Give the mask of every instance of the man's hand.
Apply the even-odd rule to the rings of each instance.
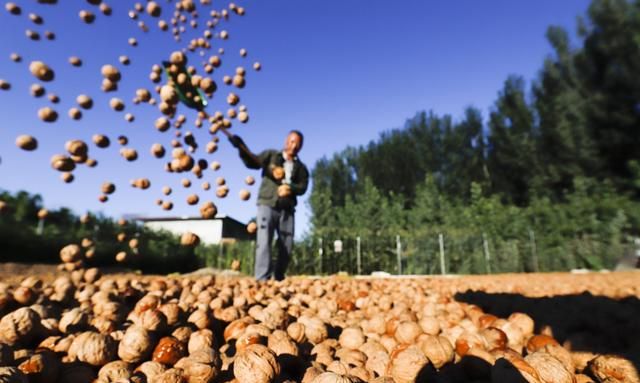
[[[232,135],[229,139],[230,142],[234,147],[239,149],[241,145],[246,147],[246,146],[244,142],[240,137],[236,135]]]
[[[280,185],[277,190],[278,197],[285,198],[283,197],[287,197],[291,195],[291,189],[289,185],[285,184],[281,185]]]
[[[283,167],[275,166],[272,170],[272,174],[273,178],[277,181],[279,181],[283,179],[285,175],[285,172]]]

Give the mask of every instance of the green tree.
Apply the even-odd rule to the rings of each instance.
[[[535,145],[534,115],[525,98],[524,81],[521,77],[511,76],[505,81],[503,89],[499,94],[498,99],[495,104],[495,109],[491,112],[489,122],[489,143],[488,162],[493,191],[502,194],[506,199],[522,206],[528,202],[531,183],[533,178],[537,172],[537,163]]]

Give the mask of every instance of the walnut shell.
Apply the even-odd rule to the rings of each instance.
[[[215,218],[215,217],[217,213],[217,209],[216,205],[212,202],[208,201],[203,203],[200,207],[200,213],[202,218],[206,219],[210,219]]]
[[[71,262],[75,262],[81,259],[82,255],[81,248],[76,244],[71,244],[64,247],[60,250],[60,257],[62,261],[66,263]]]
[[[186,356],[187,350],[184,344],[174,337],[173,336],[169,336],[161,339],[156,346],[153,352],[152,360],[158,362],[162,363],[169,366],[173,366],[178,360],[185,356]]]
[[[201,350],[216,349],[217,346],[213,332],[209,329],[203,329],[191,333],[187,346],[189,354],[191,355]]]
[[[439,369],[447,363],[452,362],[454,359],[455,355],[453,347],[447,338],[440,336],[429,335],[421,339],[420,346],[421,350],[436,369]]]
[[[599,381],[606,382],[640,382],[640,378],[636,369],[631,361],[612,355],[600,355],[589,362],[587,368]]]
[[[45,350],[43,351],[39,351],[22,362],[18,367],[28,378],[30,382],[41,383],[52,383],[56,381],[59,373],[60,363],[58,359],[51,350]]]
[[[189,232],[185,232],[181,237],[181,245],[185,246],[194,247],[198,245],[200,241],[200,239],[196,234]]]
[[[346,375],[338,374],[334,372],[327,371],[322,373],[318,375],[309,382],[314,383],[356,383],[361,381],[357,378],[352,376]]]
[[[286,331],[289,336],[295,342],[299,344],[303,343],[306,339],[305,332],[305,327],[302,323],[296,322],[292,322],[294,323],[289,324]]]
[[[175,367],[183,370],[188,382],[192,383],[211,382],[220,374],[221,360],[217,351],[211,349],[206,351],[199,351],[188,357],[180,359],[176,364]]]
[[[22,307],[4,316],[0,321],[0,341],[9,345],[22,344],[28,344],[37,334],[41,327],[40,320],[40,315],[35,311],[28,307]]]
[[[416,346],[408,346],[398,346],[391,354],[387,371],[387,375],[391,376],[397,383],[410,383],[415,381],[418,374],[423,367],[428,363],[428,359],[420,349]]]
[[[38,143],[36,139],[32,136],[28,135],[21,135],[17,137],[16,141],[16,145],[20,148],[27,151],[32,151],[36,149],[38,145]]]
[[[404,321],[399,324],[394,334],[395,339],[397,340],[399,344],[413,344],[418,336],[422,333],[422,330],[418,323],[411,321]]]
[[[71,333],[80,331],[85,330],[88,325],[89,319],[88,315],[80,308],[76,307],[64,313],[59,323],[59,330],[63,333]]]
[[[149,380],[149,383],[183,383],[187,381],[185,376],[183,370],[179,369],[171,368],[158,375],[155,376]]]
[[[537,351],[525,357],[525,361],[534,368],[540,377],[541,381],[545,382],[564,383],[564,382],[571,383],[575,383],[575,378],[572,372],[568,371],[558,359],[548,353],[541,351]]]
[[[268,336],[267,341],[268,348],[273,351],[276,355],[280,355],[285,354],[297,356],[299,353],[296,343],[291,340],[285,331],[279,330],[275,330]]]
[[[119,382],[122,380],[129,379],[132,374],[132,367],[127,363],[123,361],[114,361],[106,364],[99,369],[98,376],[99,380],[106,382]]]
[[[539,335],[535,335],[528,339],[526,346],[527,352],[532,353],[544,347],[549,344],[560,345],[553,337],[547,335],[541,334],[537,334]]]
[[[166,367],[162,364],[158,362],[150,361],[146,361],[137,367],[134,371],[135,374],[143,374],[147,381],[149,381],[156,376],[161,374],[166,371]]]
[[[118,346],[118,356],[124,361],[131,363],[138,363],[144,360],[148,359],[154,347],[153,341],[148,331],[140,326],[135,325],[128,328]]]
[[[316,317],[299,317],[298,322],[302,323],[305,327],[305,334],[308,340],[313,344],[318,344],[325,340],[328,336],[328,331],[326,326],[324,322],[320,319]]]
[[[339,337],[339,342],[341,346],[350,349],[357,349],[363,345],[365,341],[365,338],[361,328],[359,327],[348,327],[343,329]]]
[[[29,66],[29,69],[32,75],[39,79],[39,80],[48,82],[54,79],[54,73],[52,69],[48,65],[43,62],[39,61],[32,61]]]
[[[254,344],[248,346],[235,357],[233,370],[234,375],[239,381],[244,382],[267,383],[272,381],[276,376],[280,374],[280,367],[277,361],[275,354],[265,346],[258,344]]]
[[[69,348],[68,353],[70,360],[76,360],[76,359],[94,366],[101,366],[115,359],[117,354],[117,342],[107,335],[100,334],[95,332],[88,331],[81,334],[76,337]]]

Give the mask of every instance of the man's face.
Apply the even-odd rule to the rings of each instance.
[[[301,148],[302,142],[301,144],[301,139],[299,135],[295,133],[290,133],[286,138],[284,147],[284,151],[289,157],[293,157],[297,155]]]

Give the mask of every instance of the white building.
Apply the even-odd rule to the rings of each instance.
[[[186,232],[192,232],[200,237],[201,243],[211,245],[215,245],[223,243],[231,243],[243,240],[252,240],[255,236],[249,234],[246,230],[246,225],[228,216],[219,216],[212,219],[205,219],[198,217],[171,217],[149,218],[135,218],[143,223],[145,227],[155,230],[165,230],[175,234],[180,235]]]

